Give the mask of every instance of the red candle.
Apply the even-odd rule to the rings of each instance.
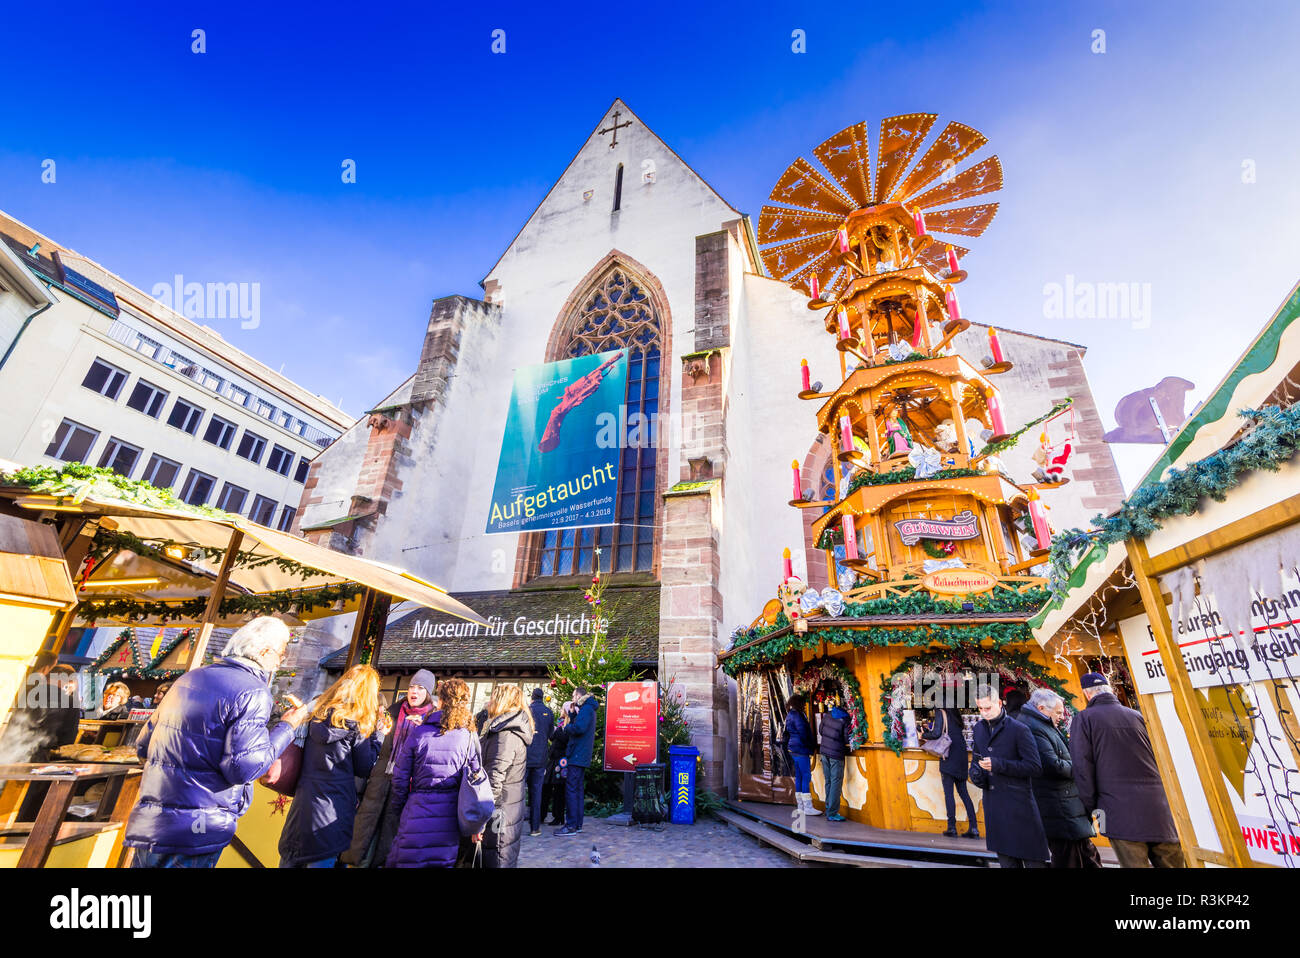
[[[837,317],[839,332],[839,337],[841,340],[848,339],[850,334],[846,310],[842,307],[837,308]]]
[[[991,326],[988,330],[989,341],[993,359],[995,363],[1002,363],[1004,359],[996,329]]]
[[[793,484],[793,500],[802,500],[803,496],[801,487],[800,472],[797,460],[792,460]]]
[[[955,273],[959,271],[958,260],[953,248],[950,244],[947,248],[947,260],[950,272]]]
[[[793,577],[792,563],[791,556],[791,552],[789,548],[783,549],[783,571],[784,575],[783,582],[787,581]]]
[[[949,289],[946,295],[946,303],[951,321],[960,321],[960,310],[957,296],[954,290]]]
[[[842,524],[845,543],[845,561],[858,559],[857,539],[854,521],[852,514],[845,514],[842,519]]]
[[[801,378],[802,390],[806,391],[810,391],[810,371],[807,359],[805,358],[801,360]]]
[[[914,322],[914,328],[911,343],[913,349],[919,348],[924,322],[923,312],[918,309]]]
[[[846,228],[842,227],[837,232],[838,247],[841,253],[845,253],[849,251],[849,238]]]
[[[853,436],[851,422],[848,415],[840,416],[841,440],[841,447],[844,452],[854,452]]]
[[[1029,490],[1029,510],[1033,526],[1037,549],[1041,550],[1050,548],[1051,538],[1048,523],[1036,490]]]
[[[915,233],[918,238],[926,234],[927,231],[923,212],[919,206],[913,211]]]
[[[1002,435],[1006,434],[1006,429],[998,397],[995,390],[988,395],[986,402],[987,407],[990,414],[991,426],[994,435]]]
[[[820,298],[821,289],[818,277],[815,273],[810,274],[809,287],[811,298],[816,299]]]

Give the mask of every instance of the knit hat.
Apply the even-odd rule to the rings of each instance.
[[[409,684],[421,686],[432,696],[436,690],[436,677],[432,671],[425,669],[419,669],[413,676]]]
[[[1082,689],[1087,689],[1109,684],[1108,679],[1101,673],[1092,672],[1081,675],[1080,684]]]
[[[543,699],[544,695],[543,691],[540,687],[533,689],[532,696],[532,700],[539,700]]]

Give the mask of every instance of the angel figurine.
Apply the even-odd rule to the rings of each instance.
[[[888,457],[906,455],[910,452],[912,445],[912,437],[906,423],[901,419],[898,408],[894,407],[889,412],[885,425],[887,442],[889,446]]]

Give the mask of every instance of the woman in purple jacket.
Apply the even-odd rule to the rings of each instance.
[[[481,767],[480,746],[471,728],[470,693],[465,683],[457,678],[440,682],[437,691],[442,711],[433,713],[424,723],[411,731],[401,745],[394,767],[391,798],[393,813],[399,817],[398,830],[386,863],[386,867],[453,867],[461,840],[457,811],[460,782],[466,767],[475,775]]]

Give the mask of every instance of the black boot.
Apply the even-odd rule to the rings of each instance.
[[[964,833],[963,837],[977,839],[980,837],[977,827],[973,825]]]
[[[946,837],[959,837],[959,834],[956,828],[955,824],[950,824],[943,834]]]

